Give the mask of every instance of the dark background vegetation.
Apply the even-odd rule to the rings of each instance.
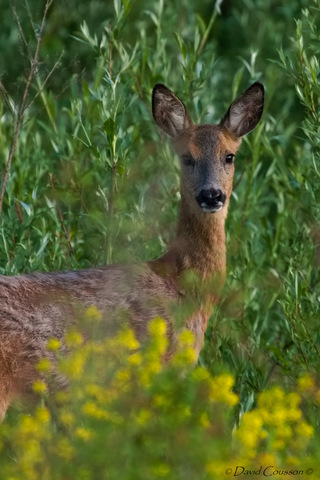
[[[51,271],[101,265],[111,262],[151,259],[161,254],[174,234],[179,198],[179,165],[167,141],[159,133],[152,119],[150,107],[151,89],[156,82],[164,82],[183,99],[195,122],[217,122],[234,97],[257,79],[266,86],[266,106],[262,124],[244,141],[236,160],[236,170],[227,226],[228,275],[222,300],[212,316],[200,362],[213,373],[228,369],[236,376],[236,390],[241,396],[240,411],[245,411],[253,405],[257,393],[276,381],[289,386],[305,371],[316,372],[319,368],[319,280],[320,242],[319,187],[319,26],[319,3],[308,1],[225,0],[216,10],[213,1],[110,1],[56,0],[50,8],[41,45],[40,60],[28,100],[37,96],[27,111],[10,171],[0,223],[0,272],[7,275],[40,270]],[[21,102],[30,66],[29,51],[33,56],[45,1],[12,2],[0,1],[0,66],[2,102],[0,106],[0,172],[5,169],[18,107]]]

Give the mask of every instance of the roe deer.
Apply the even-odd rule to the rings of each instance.
[[[207,322],[224,282],[226,267],[225,223],[232,186],[234,170],[234,156],[241,142],[241,137],[251,131],[258,123],[263,112],[264,92],[262,84],[255,83],[232,103],[219,125],[194,125],[188,115],[184,105],[176,95],[161,83],[154,86],[152,100],[152,108],[155,121],[162,131],[171,137],[175,149],[181,160],[181,203],[176,237],[168,250],[161,258],[138,265],[112,265],[100,268],[56,273],[40,273],[9,277],[0,276],[0,422],[12,400],[31,391],[33,383],[37,377],[36,365],[41,357],[51,357],[45,346],[51,337],[63,340],[65,332],[85,308],[95,305],[103,315],[102,325],[107,334],[113,333],[125,319],[134,330],[138,339],[143,339],[147,334],[147,322],[158,315],[166,320],[169,343],[167,358],[173,353],[178,326],[176,313],[186,312],[182,323],[195,334],[195,350],[198,355],[202,346]]]

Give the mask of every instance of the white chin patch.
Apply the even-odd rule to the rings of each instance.
[[[205,203],[202,203],[201,206],[202,210],[207,213],[213,213],[217,212],[221,210],[223,206],[223,204],[224,203],[220,202],[218,204],[214,206],[210,206]]]

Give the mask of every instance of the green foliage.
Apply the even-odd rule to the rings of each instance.
[[[35,76],[7,185],[3,211],[0,220],[0,273],[15,274],[31,271],[81,268],[113,262],[151,259],[161,254],[174,236],[179,198],[179,167],[171,149],[153,124],[150,107],[151,89],[156,82],[163,82],[179,94],[195,122],[218,122],[232,99],[256,79],[266,85],[266,112],[257,129],[245,139],[236,160],[234,187],[227,224],[228,273],[222,299],[212,316],[199,362],[214,379],[218,372],[230,371],[235,379],[234,390],[240,397],[232,417],[236,425],[251,408],[259,417],[259,393],[274,385],[289,389],[306,371],[316,378],[319,367],[320,259],[319,168],[319,0],[217,2],[215,8],[211,1],[191,2],[125,0],[82,2],[56,0],[50,9],[40,52],[40,63]],[[173,367],[155,379],[154,389],[168,389],[170,400],[191,409],[193,420],[171,425],[181,437],[187,436],[188,461],[176,436],[163,448],[164,433],[169,428],[176,403],[170,403],[155,422],[150,424],[147,468],[163,465],[164,452],[177,450],[174,478],[188,478],[187,467],[194,474],[192,478],[205,478],[205,464],[209,462],[209,450],[223,452],[225,462],[236,458],[230,450],[230,411],[221,423],[209,412],[211,427],[205,433],[201,430],[194,404],[198,387],[192,383],[190,372],[186,374],[190,387],[180,377],[175,388]],[[15,16],[9,2],[1,1],[0,57],[1,71],[0,138],[0,167],[3,172],[12,140],[12,127],[15,123],[30,66],[29,53],[34,53],[43,2],[30,1],[25,9],[17,5]],[[140,478],[133,460],[146,454],[140,443],[142,431],[135,432],[123,424],[117,437],[111,427],[104,436],[103,429],[80,415],[74,428],[87,429],[109,444],[113,454],[113,434],[120,453],[114,460],[118,466],[128,454],[133,474],[127,478]],[[51,411],[50,436],[44,439],[47,455],[52,454],[50,442],[70,442],[64,431],[60,416],[69,408],[66,404]],[[314,429],[314,446],[319,432],[316,380],[309,392],[313,405],[301,394],[301,406],[307,421]],[[130,391],[115,407],[139,415],[139,398],[129,410]],[[81,459],[89,443],[79,438],[71,450]],[[18,438],[20,417],[14,411],[7,421],[15,430]],[[143,402],[152,397],[152,385],[142,389]],[[258,434],[261,452],[274,454]],[[10,472],[9,452],[16,447],[11,445],[3,452]],[[89,450],[94,459],[94,445],[103,455],[106,449],[93,443]],[[279,405],[285,404],[284,396],[274,394]],[[199,404],[206,413],[206,399],[203,395]],[[71,408],[82,408],[85,398]],[[265,420],[260,414],[259,433]],[[291,439],[282,439],[287,447]],[[208,444],[208,449],[194,446]],[[144,478],[154,478],[144,472]]]

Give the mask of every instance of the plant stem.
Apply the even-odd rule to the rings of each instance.
[[[13,157],[16,150],[18,139],[22,125],[26,108],[27,99],[33,78],[35,74],[38,64],[40,46],[42,40],[45,22],[49,8],[53,2],[53,0],[47,0],[44,11],[41,25],[38,37],[36,49],[34,56],[31,63],[31,67],[24,92],[18,115],[16,127],[13,136],[7,161],[2,184],[0,198],[0,217],[2,212],[4,196],[7,182]]]

